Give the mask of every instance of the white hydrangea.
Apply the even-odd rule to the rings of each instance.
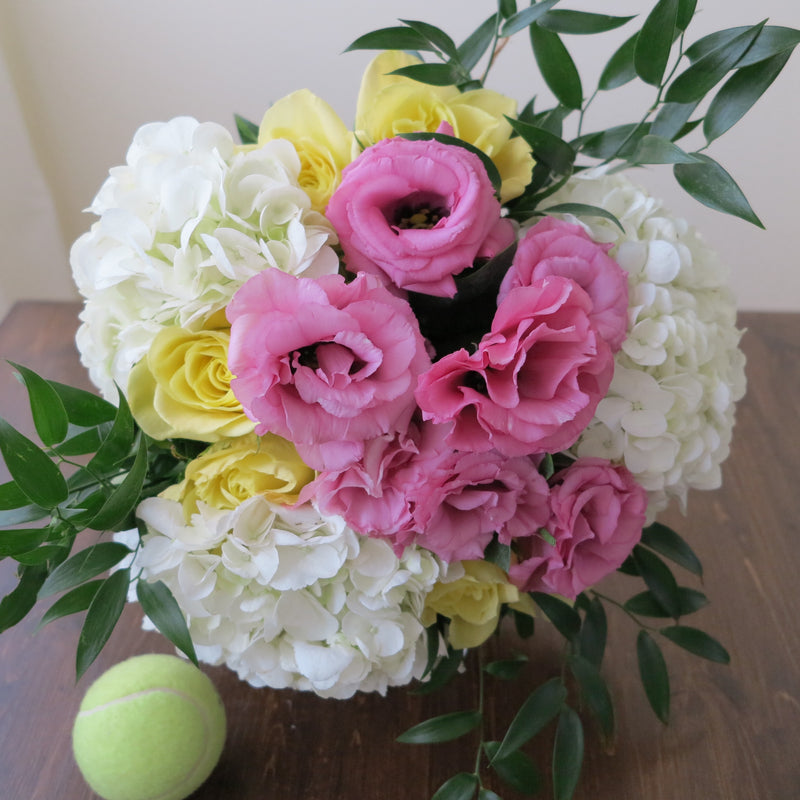
[[[721,483],[720,465],[728,455],[736,403],[745,393],[744,356],[738,347],[741,333],[736,327],[736,305],[728,284],[728,274],[715,253],[686,221],[674,217],[657,201],[623,175],[593,170],[576,175],[551,199],[553,203],[573,202],[597,205],[613,213],[625,227],[624,235],[613,222],[597,217],[583,217],[580,222],[595,240],[614,244],[610,252],[627,272],[630,296],[627,338],[617,356],[614,378],[607,396],[599,405],[594,419],[574,447],[579,456],[600,456],[625,465],[649,492],[649,515],[651,519],[675,497],[684,508],[688,489],[716,489]]]
[[[89,209],[101,218],[73,246],[70,258],[75,282],[86,300],[77,340],[82,359],[96,385],[108,399],[116,400],[115,381],[126,391],[130,368],[142,357],[160,328],[176,324],[194,330],[227,305],[235,290],[250,277],[268,267],[312,277],[338,270],[338,260],[330,245],[336,243],[334,232],[323,216],[311,210],[309,198],[297,183],[301,164],[293,146],[285,140],[274,140],[258,148],[238,148],[226,128],[182,117],[167,122],[144,125],[135,135],[124,166],[114,168]]]
[[[187,525],[181,504],[159,497],[142,501],[138,513],[148,528],[134,561],[144,580],[165,582],[184,611],[199,659],[211,664],[226,664],[252,686],[309,690],[323,697],[348,698],[358,691],[385,692],[388,686],[403,685],[422,675],[426,660],[421,614],[426,596],[446,568],[435,556],[420,548],[408,548],[399,559],[386,542],[357,535],[340,517],[324,517],[310,504],[293,509],[273,504],[257,495],[232,510],[221,510],[202,504]],[[134,546],[137,538],[135,531],[130,534]]]

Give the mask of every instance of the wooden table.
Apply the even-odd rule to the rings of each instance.
[[[749,393],[740,406],[731,457],[724,466],[724,489],[692,495],[686,519],[675,511],[665,520],[690,540],[707,569],[703,588],[713,603],[693,620],[728,646],[733,662],[728,668],[692,657],[675,647],[666,647],[673,688],[673,721],[664,728],[648,708],[635,670],[635,626],[622,614],[610,613],[610,652],[603,670],[616,698],[619,732],[615,755],[605,754],[592,732],[587,738],[587,755],[577,800],[790,800],[800,797],[800,360],[800,314],[745,313],[740,322],[749,329],[742,344],[748,356]],[[356,800],[426,800],[445,779],[459,770],[471,771],[475,748],[471,740],[427,748],[394,743],[396,734],[428,716],[471,707],[475,701],[474,670],[441,693],[421,698],[401,690],[344,701],[328,701],[301,693],[252,689],[222,667],[207,670],[225,699],[230,731],[220,764],[208,782],[193,796],[197,800]],[[63,618],[34,635],[37,614],[0,636],[0,797],[10,800],[87,800],[94,797],[83,781],[71,757],[70,733],[73,716],[90,681],[115,663],[134,654],[171,650],[157,634],[140,632],[140,611],[131,605],[98,661],[76,687],[73,664],[81,618]],[[0,328],[0,356],[23,363],[52,379],[88,386],[72,345],[78,307],[72,304],[23,303],[16,306]],[[557,665],[557,640],[541,624],[534,640],[525,648],[532,660],[521,682],[497,687],[488,704],[491,718],[505,725],[526,695],[525,682],[543,680]],[[0,373],[0,414],[30,432],[24,392],[5,366]],[[0,562],[0,596],[14,587],[13,563]],[[530,753],[546,772],[550,754],[544,745]],[[517,644],[509,636],[493,646],[507,652]],[[606,586],[611,594],[625,578],[617,575]],[[507,800],[519,796],[496,787]],[[621,599],[631,592],[623,585]]]

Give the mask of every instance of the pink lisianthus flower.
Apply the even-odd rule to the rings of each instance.
[[[321,472],[315,481],[305,487],[300,497],[300,503],[314,498],[323,513],[342,516],[351,528],[362,534],[390,539],[396,550],[401,551],[415,539],[417,528],[414,515],[418,499],[425,494],[425,487],[430,475],[450,450],[444,441],[449,427],[413,420],[407,430],[374,438],[365,443],[362,458],[340,471],[330,470]]]
[[[402,289],[450,298],[457,292],[453,276],[473,266],[476,257],[498,249],[513,238],[513,229],[508,221],[500,218],[500,205],[481,159],[462,147],[444,144],[434,140],[412,140],[397,137],[381,141],[367,149],[343,171],[342,182],[330,200],[325,214],[336,228],[349,271],[373,273]],[[490,245],[483,247],[488,237]]]
[[[339,275],[326,275],[315,280],[294,277],[277,270],[266,270],[247,281],[237,292],[226,310],[232,325],[228,361],[235,377],[230,385],[249,417],[257,422],[256,433],[274,432],[292,441],[306,463],[316,469],[339,468],[362,456],[365,440],[407,427],[415,407],[413,392],[419,375],[431,364],[416,319],[408,304],[388,291],[376,278],[362,274],[349,284]]]
[[[517,540],[519,563],[511,566],[509,575],[513,583],[523,590],[555,593],[571,599],[619,567],[640,540],[647,503],[647,493],[626,468],[612,465],[603,459],[580,459],[553,477],[550,495],[551,514],[546,529],[555,541],[555,546],[539,536]]]
[[[453,420],[454,426],[448,441],[455,449],[477,452],[495,449],[508,456],[563,451],[573,444],[591,419],[600,400],[606,395],[613,373],[614,363],[610,347],[597,332],[589,317],[593,303],[588,295],[574,280],[552,275],[532,285],[512,289],[498,307],[490,331],[481,340],[474,355],[463,349],[444,356],[420,377],[416,397],[424,417],[440,423]]]
[[[572,279],[584,289],[592,300],[592,309],[589,315],[599,334],[615,352],[621,347],[627,331],[628,294],[627,275],[617,262],[607,254],[612,245],[596,243],[581,226],[552,217],[546,217],[528,230],[519,242],[512,265],[505,276],[498,293],[499,304],[514,287],[528,286],[550,275],[557,275]]]
[[[549,512],[547,482],[539,473],[532,459],[523,457],[509,459],[497,452],[479,453],[450,452],[422,487],[414,515],[418,533],[416,543],[435,553],[446,561],[480,559],[495,532],[501,542],[508,544],[512,538],[535,534],[547,520]]]

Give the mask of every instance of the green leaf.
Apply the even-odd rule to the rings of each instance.
[[[607,621],[604,607],[602,602],[599,598],[595,597],[588,602],[578,639],[578,650],[581,656],[598,668],[602,662],[607,638]]]
[[[69,422],[65,408],[58,394],[48,382],[30,369],[13,362],[9,362],[18,372],[28,392],[32,416],[37,435],[46,446],[52,446],[62,441],[67,435]]]
[[[257,144],[259,133],[259,126],[238,114],[234,114],[234,118],[238,134],[243,145],[248,145]]]
[[[680,601],[677,583],[669,568],[657,555],[637,544],[633,551],[633,556],[641,576],[658,602],[670,616],[677,619],[681,614]]]
[[[420,677],[420,680],[424,680],[434,668],[438,660],[439,647],[441,638],[438,624],[435,623],[425,628],[426,636],[426,645],[427,657],[425,670]]]
[[[518,120],[506,117],[514,130],[531,146],[535,159],[544,163],[554,172],[561,175],[571,174],[576,155],[575,150],[567,143],[557,136],[546,130]]]
[[[765,23],[761,23],[748,29],[723,47],[713,51],[691,65],[672,82],[667,90],[665,97],[666,102],[688,103],[701,100],[737,63],[759,35]]]
[[[501,544],[495,535],[485,549],[484,556],[485,560],[496,565],[506,572],[509,570],[511,559],[511,550],[510,545]]]
[[[781,71],[791,55],[791,50],[786,50],[770,58],[736,71],[717,93],[709,106],[703,122],[703,131],[707,141],[710,142],[722,135],[742,118],[765,92]]]
[[[628,83],[637,77],[634,62],[635,49],[639,34],[637,32],[622,44],[612,56],[604,68],[599,79],[598,88],[603,91],[612,90]]]
[[[538,687],[526,700],[520,708],[508,728],[502,742],[492,758],[501,760],[516,751],[537,734],[562,710],[567,694],[566,689],[560,679],[554,678]]]
[[[483,719],[479,711],[459,711],[438,716],[427,720],[412,727],[396,738],[398,742],[409,744],[426,744],[450,741],[461,737],[478,727]]]
[[[555,596],[533,591],[531,596],[539,607],[565,639],[571,640],[579,635],[581,624],[581,620],[578,612],[564,601]]]
[[[649,703],[657,717],[665,724],[669,722],[670,700],[670,688],[669,677],[665,660],[658,644],[646,630],[640,630],[637,640],[637,654],[640,677]]]
[[[47,544],[22,553],[19,553],[13,558],[21,564],[30,565],[44,564],[49,561],[55,561],[59,563],[65,558],[69,551],[68,547],[63,544]]]
[[[136,457],[130,470],[121,483],[116,486],[101,508],[86,526],[95,530],[112,530],[123,521],[138,504],[141,497],[141,492],[147,472],[147,445],[145,437],[140,434]]]
[[[656,522],[643,529],[641,541],[645,545],[678,564],[697,576],[702,577],[703,573],[702,565],[699,559],[682,537],[669,527],[661,523]]]
[[[639,576],[639,570],[632,555],[629,555],[617,570],[620,573],[631,576]]]
[[[140,578],[136,583],[136,590],[137,598],[144,612],[151,620],[159,631],[194,663],[198,663],[194,647],[184,615],[170,589],[161,581],[151,583]]]
[[[433,796],[431,800],[470,800],[474,795],[475,791],[478,787],[479,783],[478,777],[474,774],[470,773],[459,773],[446,781],[436,792]]]
[[[500,31],[501,37],[508,37],[531,25],[553,7],[560,0],[538,0],[540,1],[520,11],[507,19]]]
[[[528,657],[523,654],[519,654],[515,658],[495,661],[485,665],[484,670],[489,675],[502,680],[512,680],[517,677],[528,661]]]
[[[79,638],[76,657],[76,675],[78,680],[94,661],[109,638],[120,616],[125,605],[130,578],[130,573],[128,569],[115,572],[102,583],[91,602]]]
[[[563,34],[582,35],[594,34],[609,31],[621,27],[635,16],[613,16],[595,13],[570,10],[554,10],[548,12],[539,18],[538,25],[554,32]]]
[[[678,103],[665,103],[659,110],[650,128],[650,134],[661,137],[665,139],[674,140],[682,130],[697,106],[697,102],[684,104]]]
[[[358,38],[347,47],[344,52],[359,50],[392,50],[425,51],[435,52],[436,48],[432,46],[428,39],[418,31],[406,26],[394,26],[373,31]]]
[[[582,137],[580,151],[591,157],[607,160],[633,152],[639,139],[648,134],[650,129],[650,124],[633,123],[613,127],[609,129]]]
[[[488,177],[496,191],[499,191],[502,181],[498,170],[496,166],[489,156],[477,147],[456,137],[441,133],[420,131],[422,132],[418,132],[398,134],[400,137],[411,141],[417,141],[434,140],[443,144],[460,147],[470,152],[479,158],[487,172]]]
[[[736,64],[736,68],[742,68],[759,62],[794,48],[800,41],[800,31],[792,28],[776,26],[764,26],[756,40]],[[709,34],[696,42],[686,50],[685,54],[693,64],[712,52],[725,46],[742,34],[750,30],[750,26],[740,26]]]
[[[37,547],[45,541],[51,532],[49,527],[42,528],[29,528],[0,531],[0,558],[27,552]]]
[[[679,0],[659,0],[648,16],[637,38],[634,55],[634,64],[637,75],[645,82],[654,86],[660,86],[668,63],[676,28]]]
[[[644,591],[632,597],[624,604],[624,608],[629,612],[635,615],[659,618],[667,618],[671,615],[665,610],[650,591]],[[681,617],[695,612],[708,605],[708,599],[703,593],[688,587],[679,587],[678,593]]]
[[[34,606],[37,600],[37,594],[47,575],[47,569],[40,565],[21,567],[19,571],[19,581],[16,587],[0,601],[0,633],[12,627],[22,620]]]
[[[533,618],[524,613],[513,610],[511,611],[514,622],[517,635],[524,639],[530,638],[534,633],[535,624]]]
[[[494,792],[484,787],[479,790],[478,796],[478,800],[502,800],[502,798]]]
[[[717,663],[726,664],[730,663],[730,655],[722,645],[707,633],[696,628],[688,626],[676,625],[670,627],[662,628],[659,632],[674,643],[693,654]]]
[[[96,453],[111,430],[112,424],[107,422],[88,429],[82,429],[71,426],[66,439],[53,449],[60,455],[66,457]]]
[[[50,512],[36,505],[28,505],[16,508],[0,511],[0,527],[5,527],[18,525],[30,522],[37,521],[49,516]]]
[[[714,160],[703,154],[695,153],[702,163],[674,165],[673,172],[678,183],[684,190],[701,203],[711,208],[743,219],[763,229],[764,225],[756,215],[741,190],[727,171]]]
[[[388,74],[399,75],[426,84],[437,86],[448,86],[455,85],[468,78],[458,67],[448,63],[444,64],[434,64],[420,63],[399,68]]]
[[[402,23],[418,33],[437,49],[452,59],[458,60],[458,50],[456,44],[448,34],[436,26],[421,21],[400,19]]]
[[[530,27],[530,38],[536,60],[543,79],[560,103],[569,109],[579,109],[583,102],[583,92],[579,73],[572,58],[558,35],[537,25]]]
[[[694,16],[697,4],[697,0],[680,0],[679,3],[676,24],[676,28],[682,32],[686,30]]]
[[[67,484],[59,469],[47,455],[29,439],[21,434],[4,419],[0,417],[0,447],[7,469],[19,488],[34,504],[44,508],[53,508],[66,499],[68,495]]]
[[[500,15],[505,19],[507,19],[517,13],[517,5],[516,0],[499,0],[498,6]]]
[[[465,70],[471,71],[483,56],[493,41],[498,22],[498,14],[496,13],[488,17],[458,48],[458,59]]]
[[[541,214],[571,214],[577,217],[585,216],[606,218],[611,221],[624,233],[624,228],[619,220],[615,215],[603,208],[589,204],[577,203],[561,203],[541,210]]]
[[[0,485],[0,510],[6,510],[17,509],[30,504],[30,500],[14,481],[9,481]]]
[[[101,446],[90,461],[88,467],[92,472],[101,472],[112,469],[130,455],[132,446],[134,445],[136,433],[136,426],[125,397],[118,388],[118,395],[119,403],[111,430]]]
[[[615,732],[615,716],[613,702],[608,688],[597,667],[589,661],[579,656],[574,656],[569,659],[569,667],[580,687],[582,699],[598,723],[604,745],[608,747],[613,743]]]
[[[53,604],[44,615],[39,623],[37,630],[56,619],[86,610],[100,587],[105,582],[101,580],[94,580],[80,585],[66,593]]]
[[[99,542],[79,552],[61,564],[49,575],[39,591],[39,597],[43,598],[74,587],[79,584],[95,577],[118,563],[131,553],[130,549],[122,543],[114,542]]]
[[[111,421],[115,418],[117,411],[116,407],[111,403],[90,392],[52,380],[48,382],[58,395],[66,411],[70,423],[82,427],[90,427]]]
[[[697,163],[700,159],[688,153],[668,139],[652,134],[647,134],[639,140],[635,151],[630,161],[636,164],[665,164],[688,163]]]
[[[526,796],[532,796],[541,791],[542,780],[538,769],[528,755],[520,751],[515,751],[500,759],[495,756],[500,746],[498,742],[484,742],[484,749],[490,760],[491,767],[503,781],[518,792]]]
[[[462,651],[453,651],[443,658],[438,663],[431,672],[429,680],[420,684],[413,693],[421,695],[429,694],[441,688],[445,685],[457,674],[463,660],[463,655]]]
[[[582,724],[575,710],[565,706],[560,713],[554,744],[552,767],[554,800],[571,800],[579,779],[583,760],[584,740]]]

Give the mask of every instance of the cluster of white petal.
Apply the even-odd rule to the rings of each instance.
[[[309,198],[297,183],[301,164],[293,146],[285,140],[274,140],[258,148],[238,148],[227,130],[214,123],[204,123],[182,116],[165,123],[149,123],[138,130],[127,154],[126,164],[112,169],[90,208],[100,218],[73,246],[70,258],[75,282],[86,301],[77,340],[82,359],[93,381],[107,397],[116,401],[115,380],[125,391],[130,369],[144,354],[160,328],[176,324],[194,330],[227,305],[235,290],[250,277],[268,267],[311,277],[338,270],[338,259],[330,246],[337,239],[323,216],[311,210]]]
[[[716,255],[686,221],[673,217],[659,202],[620,174],[609,175],[599,171],[587,171],[570,180],[566,186],[551,198],[553,203],[573,202],[597,205],[613,213],[624,226],[624,234],[612,221],[597,217],[583,217],[580,221],[595,240],[613,244],[610,253],[628,273],[630,300],[627,338],[617,356],[614,378],[607,396],[599,405],[595,417],[574,448],[579,456],[600,456],[625,465],[648,491],[650,519],[674,497],[684,506],[688,488],[713,489],[721,484],[720,465],[728,455],[736,403],[745,391],[744,357],[739,348],[741,333],[736,327],[736,305],[728,285],[728,274]]]
[[[340,517],[323,517],[311,504],[295,508],[275,505],[257,495],[232,510],[219,510],[203,504],[187,524],[181,504],[160,497],[142,501],[138,513],[148,528],[134,561],[144,580],[165,582],[184,611],[199,659],[212,664],[226,664],[252,686],[309,690],[323,697],[347,698],[357,691],[385,692],[388,686],[403,685],[421,676],[426,662],[423,629],[420,618],[426,596],[445,568],[435,556],[419,548],[408,548],[399,559],[385,541],[358,536]]]

